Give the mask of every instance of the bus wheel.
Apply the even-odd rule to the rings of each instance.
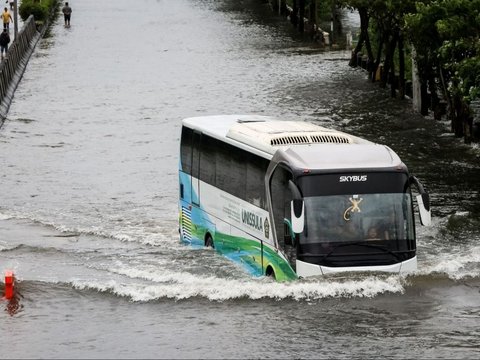
[[[205,246],[208,247],[214,248],[213,238],[208,234],[206,237],[205,242]]]
[[[268,266],[265,273],[266,276],[269,277],[273,278],[275,281],[276,279],[275,273],[272,267],[270,266]]]

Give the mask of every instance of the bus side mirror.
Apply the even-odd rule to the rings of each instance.
[[[293,199],[291,202],[291,223],[292,231],[297,234],[302,233],[304,229],[304,215],[305,211],[304,204],[300,191],[293,181],[289,179],[288,186],[292,194]]]
[[[415,176],[410,176],[410,183],[417,187],[419,193],[416,197],[417,202],[419,209],[420,221],[423,226],[431,226],[431,218],[430,199],[429,194],[425,191],[423,186],[420,182]]]
[[[302,233],[304,229],[304,213],[305,211],[304,204],[303,200],[302,200],[295,199],[291,201],[291,223],[292,231],[297,234]]]
[[[426,193],[418,195],[417,194],[416,200],[417,198],[417,202],[419,209],[420,221],[423,226],[430,226],[431,224],[431,214],[429,202],[429,195]]]

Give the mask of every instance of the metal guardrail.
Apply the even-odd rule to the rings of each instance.
[[[32,14],[25,22],[23,27],[19,32],[17,37],[9,47],[6,55],[0,65],[0,104],[4,100],[11,82],[17,70],[24,61],[23,66],[29,60],[24,58],[25,56],[31,48],[31,43],[32,41],[38,33],[35,21]]]

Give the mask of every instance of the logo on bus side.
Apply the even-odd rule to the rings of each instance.
[[[249,211],[243,210],[242,211],[242,222],[255,229],[263,232],[263,220],[261,216],[256,215],[256,214]]]
[[[367,181],[367,175],[354,175],[352,176],[340,176],[339,181],[340,182],[363,182]]]

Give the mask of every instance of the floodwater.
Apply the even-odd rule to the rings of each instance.
[[[480,357],[480,147],[465,145],[449,133],[448,124],[413,114],[409,101],[390,99],[387,92],[367,82],[364,71],[348,68],[346,51],[326,52],[301,39],[284,20],[274,17],[262,0],[138,0],[84,0],[73,3],[72,26],[66,29],[60,17],[51,28],[51,36],[40,41],[17,90],[8,117],[0,132],[0,270],[13,269],[17,277],[18,296],[12,301],[0,300],[0,328],[3,358],[14,358],[476,358]],[[222,113],[254,113],[319,123],[389,145],[427,186],[432,196],[433,227],[418,227],[418,271],[411,275],[347,275],[279,283],[266,278],[253,278],[210,249],[193,249],[178,242],[177,173],[180,122],[183,117]]]

